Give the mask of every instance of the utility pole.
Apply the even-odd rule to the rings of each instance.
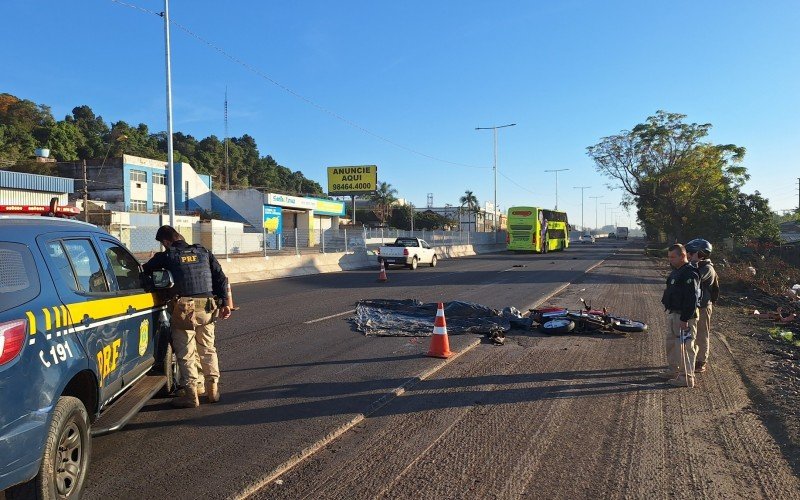
[[[83,177],[83,198],[84,220],[85,222],[89,222],[88,194],[88,184],[87,167],[87,163],[85,159],[82,161]]]
[[[604,204],[604,226],[607,226],[608,222],[607,221],[608,211],[608,207],[609,205],[613,205],[613,203],[608,202],[606,203],[602,203],[603,206]]]
[[[517,124],[513,123],[499,126],[485,127],[476,127],[475,130],[493,130],[494,146],[494,161],[493,165],[494,175],[494,201],[495,213],[496,215],[497,199],[497,130],[500,128],[512,127]],[[495,231],[495,243],[497,243],[497,231]],[[484,220],[484,230],[485,228],[485,218]]]
[[[598,196],[591,196],[588,198],[594,198],[595,200],[595,230],[597,233],[598,229],[598,216],[597,212],[598,204],[597,200],[603,197],[602,195]]]
[[[557,212],[558,208],[558,173],[560,172],[569,170],[568,168],[564,168],[562,169],[543,170],[545,171],[543,172],[554,172],[556,175],[556,179],[555,200],[555,209]]]
[[[164,18],[165,40],[166,76],[166,96],[167,118],[167,135],[168,191],[169,217],[169,224],[174,227],[175,223],[175,193],[174,170],[173,141],[172,104],[171,73],[170,50],[169,7],[169,0],[164,0],[164,11],[161,16]]]
[[[229,147],[228,144],[228,108],[227,89],[227,85],[225,90],[224,113],[224,130],[225,135],[224,144],[224,166],[226,174],[226,189],[230,191],[230,174],[228,160]]]
[[[581,186],[577,187],[574,187],[574,189],[581,189],[581,196],[582,218],[582,231],[585,231],[584,216],[584,193],[585,189],[589,189],[591,187],[589,186]]]

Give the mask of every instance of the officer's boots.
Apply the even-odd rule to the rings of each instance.
[[[214,403],[218,402],[220,397],[218,385],[217,381],[208,379],[206,382],[206,393],[207,399],[209,403]]]
[[[190,385],[183,389],[183,394],[177,397],[172,400],[172,406],[179,408],[195,408],[199,406],[199,401],[196,386]]]

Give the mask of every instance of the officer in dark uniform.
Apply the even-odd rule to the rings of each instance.
[[[181,372],[180,384],[183,388],[183,394],[173,400],[173,405],[179,407],[199,407],[197,386],[200,381],[195,360],[198,354],[205,378],[205,387],[208,401],[212,403],[219,401],[219,367],[215,345],[215,321],[217,317],[227,319],[231,313],[228,280],[215,256],[201,245],[189,245],[173,227],[166,225],[157,230],[156,239],[167,249],[154,255],[143,267],[145,272],[161,269],[169,270],[174,277],[176,298],[170,302],[172,314],[171,319],[172,343]],[[221,300],[222,306],[218,308],[215,297]]]
[[[667,324],[666,349],[669,368],[661,375],[672,385],[680,387],[694,387],[694,368],[696,357],[696,350],[695,341],[697,329],[698,303],[700,297],[699,278],[696,268],[689,264],[687,254],[683,245],[676,244],[669,247],[668,258],[673,270],[667,279],[666,288],[662,297],[662,301],[667,313]],[[686,360],[681,352],[680,341],[684,344]],[[687,336],[685,332],[689,332],[689,338],[681,339]]]

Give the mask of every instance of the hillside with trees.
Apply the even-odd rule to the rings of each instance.
[[[62,120],[55,120],[49,106],[2,93],[0,97],[0,168],[46,174],[55,173],[53,164],[32,162],[35,148],[48,148],[57,161],[68,162],[119,157],[125,154],[167,161],[166,132],[152,132],[146,124],[131,125],[123,121],[108,123],[87,105],[77,106]],[[248,134],[228,139],[228,160],[231,188],[253,187],[293,194],[323,194],[323,189],[318,183],[307,178],[301,173],[281,165],[271,156],[261,154],[254,138]],[[199,173],[211,175],[217,186],[225,185],[225,140],[213,135],[200,139],[177,131],[173,136],[174,162],[189,162]]]

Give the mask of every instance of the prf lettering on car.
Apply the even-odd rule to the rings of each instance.
[[[121,339],[116,339],[111,344],[107,345],[97,352],[98,371],[100,372],[101,378],[101,385],[104,385],[103,381],[107,378],[109,374],[116,370],[120,352]]]
[[[198,262],[198,257],[195,255],[183,255],[185,256],[180,256],[180,259],[182,263],[194,263]]]

